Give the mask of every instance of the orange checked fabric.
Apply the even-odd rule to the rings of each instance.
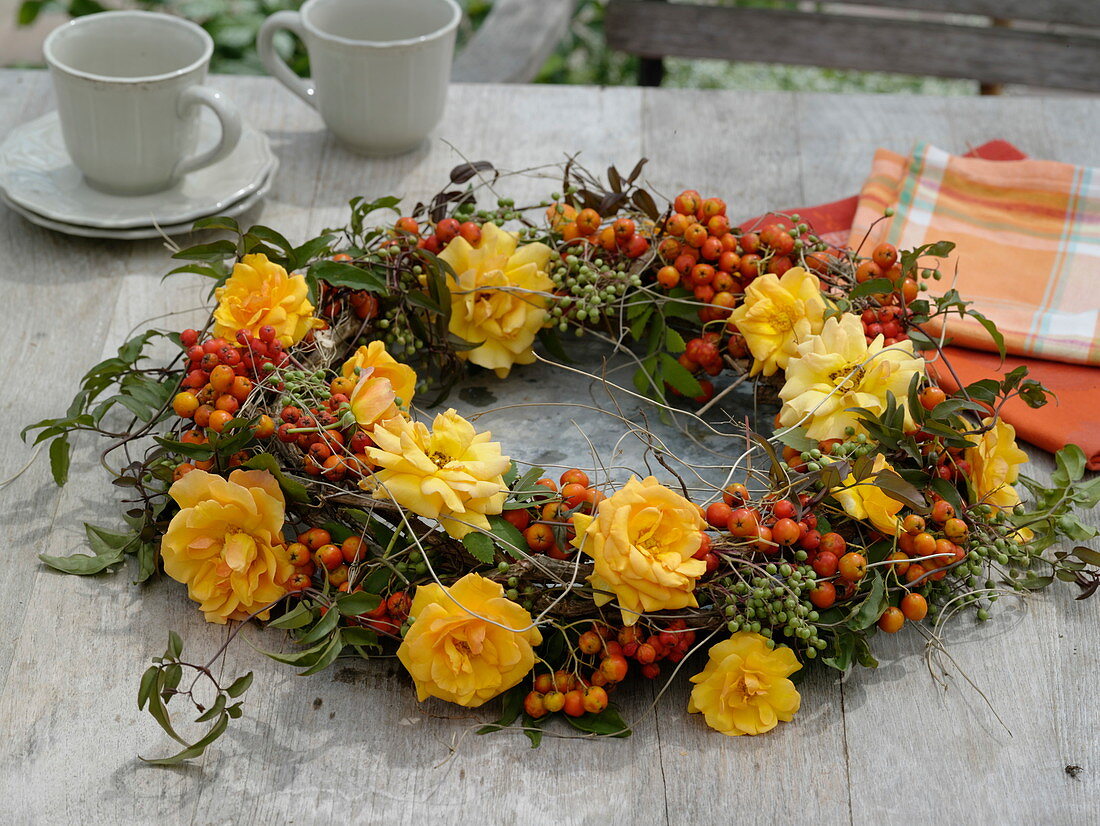
[[[868,250],[884,240],[906,249],[941,240],[953,240],[957,245],[938,282],[929,282],[934,293],[954,288],[999,327],[1010,354],[1081,364],[1100,365],[1100,170],[1043,160],[1000,160],[955,156],[928,144],[919,144],[908,158],[882,149],[876,153],[870,176],[860,194],[848,244]],[[955,318],[948,320],[948,334],[956,345],[988,350],[997,348],[977,321]],[[888,206],[895,210],[893,217],[876,223]]]

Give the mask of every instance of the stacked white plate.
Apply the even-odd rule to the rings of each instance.
[[[189,174],[169,190],[142,196],[116,196],[91,188],[70,159],[64,145],[56,111],[13,129],[0,146],[0,200],[34,224],[74,236],[127,240],[176,235],[190,231],[193,221],[215,215],[238,216],[257,204],[270,190],[279,164],[265,135],[245,124],[238,146],[221,161]],[[203,120],[200,125],[199,147],[215,142],[217,125]]]

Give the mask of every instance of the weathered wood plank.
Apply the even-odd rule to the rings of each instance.
[[[989,83],[1016,83],[1047,87],[1086,90],[1100,90],[1100,38],[1010,29],[952,25],[944,23],[897,20],[884,27],[882,20],[874,17],[766,9],[699,6],[638,0],[611,0],[606,11],[606,35],[611,48],[646,57],[674,56],[817,66],[974,79]]]
[[[1040,3],[1033,0],[844,0],[839,4],[829,4],[848,6],[852,5],[895,9],[913,12],[939,12],[952,15],[977,15],[1008,20],[1036,21],[1077,26],[1100,26],[1100,7],[1091,0],[1044,0]]]
[[[527,83],[533,79],[568,30],[576,0],[496,0],[490,13],[456,59],[452,75],[454,81],[465,82]]]
[[[724,813],[749,813],[757,823],[791,823],[812,812],[824,822],[848,822],[848,785],[840,688],[834,676],[818,671],[803,684],[804,709],[795,722],[760,738],[728,738],[712,732],[698,716],[684,717],[691,685],[685,679],[702,668],[705,661],[698,655],[688,661],[660,704],[661,748],[670,824],[685,824],[722,822]],[[776,128],[779,123],[799,116],[800,97],[789,93],[739,95],[698,91],[645,89],[643,148],[649,161],[647,181],[670,199],[687,186],[726,199],[730,216],[747,218],[773,207],[807,203],[799,167],[799,135],[795,129]],[[745,117],[745,111],[770,113],[765,117]]]
[[[844,708],[854,822],[871,824],[902,817],[917,822],[971,819],[980,822],[1066,821],[1085,815],[1090,788],[1065,776],[1064,766],[1096,753],[1095,737],[1079,716],[1097,708],[1088,687],[1092,667],[1084,654],[1091,638],[1085,629],[1100,619],[1100,605],[1073,603],[1073,588],[1059,588],[1059,595],[1046,594],[1028,601],[1025,611],[1007,597],[997,603],[993,622],[978,625],[970,611],[946,627],[947,647],[956,661],[947,691],[936,687],[925,664],[922,639],[909,627],[894,637],[879,634],[874,641],[880,668],[854,672],[843,682]],[[812,203],[856,191],[869,171],[872,150],[879,145],[905,153],[918,138],[959,153],[995,137],[1008,139],[1030,154],[1081,163],[1100,163],[1100,153],[1068,147],[1052,136],[1050,117],[1080,115],[1081,109],[1045,108],[1054,101],[1018,100],[1007,118],[1005,108],[992,99],[923,99],[914,107],[912,99],[803,95],[798,122],[803,170]],[[972,677],[1012,732],[1010,737],[961,674]],[[1033,474],[1043,478],[1051,466],[1049,455],[1035,450]],[[1058,699],[1036,700],[1057,693]],[[1063,730],[1074,739],[1061,740]]]

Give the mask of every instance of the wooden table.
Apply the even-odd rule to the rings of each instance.
[[[1100,770],[1097,634],[1100,602],[1075,603],[1071,586],[1018,607],[1002,601],[995,621],[979,627],[964,618],[948,630],[957,667],[945,692],[930,679],[916,633],[875,640],[882,667],[840,680],[820,669],[803,684],[803,709],[794,721],[761,738],[725,738],[684,713],[687,691],[680,681],[651,708],[656,690],[643,685],[625,705],[637,731],[631,739],[584,744],[550,738],[535,752],[520,735],[473,736],[476,715],[441,704],[418,708],[412,689],[393,661],[333,669],[304,680],[240,643],[230,648],[226,672],[257,671],[244,717],[199,762],[168,771],[145,766],[135,756],[166,753],[170,743],[136,707],[136,678],[174,628],[198,658],[216,650],[226,630],[206,624],[175,582],[134,587],[125,573],[106,579],[75,579],[45,570],[34,555],[80,550],[82,520],[116,520],[116,496],[95,463],[96,447],[85,442],[76,454],[69,486],[55,489],[44,456],[0,493],[6,568],[0,579],[0,810],[9,822],[151,823],[434,822],[696,824],[740,822],[1095,822]],[[1098,101],[852,96],[480,85],[454,87],[440,135],[471,158],[489,157],[506,169],[557,161],[577,149],[594,169],[649,156],[649,182],[665,195],[691,185],[726,197],[735,216],[819,202],[855,192],[878,145],[904,151],[918,138],[958,151],[999,136],[1038,156],[1100,166]],[[30,457],[16,436],[23,424],[61,412],[81,374],[146,318],[199,305],[201,285],[187,278],[158,280],[170,266],[161,243],[86,242],[39,229],[0,209],[0,267],[6,293],[0,335],[0,478],[14,474]],[[378,162],[347,155],[324,133],[316,115],[268,79],[219,77],[215,80],[272,139],[283,168],[259,219],[298,241],[343,221],[346,201],[355,194],[425,197],[439,188],[459,156],[442,141],[402,158]],[[45,73],[0,71],[0,130],[39,116],[53,105]],[[552,369],[532,366],[512,386],[490,385],[499,400],[546,398]],[[554,429],[522,423],[501,429],[505,447],[523,454],[522,432]],[[560,461],[583,462],[583,441],[569,433],[557,439]],[[247,629],[250,642],[274,648],[279,635]],[[959,672],[972,677],[1000,716],[1003,726]],[[546,193],[536,182],[519,181],[518,196]],[[1049,456],[1037,455],[1037,473],[1050,467]]]

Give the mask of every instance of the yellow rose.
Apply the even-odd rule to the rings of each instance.
[[[746,288],[744,302],[731,314],[731,319],[744,338],[754,360],[750,375],[762,374],[769,377],[779,369],[785,368],[797,351],[797,345],[822,331],[825,306],[818,278],[801,267],[788,269],[781,277],[769,273],[755,279]]]
[[[455,237],[438,256],[448,263],[457,275],[457,281],[449,275],[447,281],[452,303],[449,331],[470,343],[484,342],[477,347],[457,354],[475,364],[494,370],[499,378],[506,378],[513,364],[529,364],[535,361],[532,346],[535,336],[549,318],[546,308],[554,285],[545,271],[553,251],[543,243],[531,243],[517,249],[517,237],[488,222],[483,228],[479,246],[475,249],[463,237]]]
[[[698,606],[693,591],[696,579],[706,571],[706,562],[692,558],[701,545],[701,531],[706,527],[697,506],[659,483],[653,476],[640,481],[632,476],[625,486],[598,504],[596,517],[576,513],[572,520],[577,534],[572,544],[594,559],[594,572],[588,579],[595,590],[594,600],[598,606],[617,598],[624,625],[634,625],[642,612]]]
[[[688,713],[702,712],[708,725],[718,731],[731,736],[746,734],[755,735],[769,732],[780,721],[789,722],[800,707],[800,695],[788,677],[802,667],[789,647],[779,645],[769,650],[765,638],[757,633],[741,631],[710,649],[708,663],[701,673],[690,678],[694,684],[688,706]]]
[[[476,707],[518,684],[531,670],[535,660],[533,648],[541,643],[542,638],[529,613],[519,605],[505,598],[502,585],[471,572],[447,589],[435,583],[418,586],[409,614],[414,620],[396,654],[413,678],[420,701],[435,697],[469,707]]]
[[[855,519],[868,520],[881,533],[892,536],[897,536],[901,530],[897,514],[904,507],[902,503],[888,496],[881,488],[874,484],[874,475],[870,476],[857,483],[854,475],[849,475],[844,481],[844,487],[835,488],[831,495],[840,503],[847,514]],[[893,470],[882,454],[876,454],[872,468],[874,474],[885,469]]]
[[[779,394],[784,403],[780,413],[780,424],[785,427],[803,423],[808,437],[817,441],[843,437],[847,426],[862,432],[857,416],[850,408],[862,407],[877,415],[885,410],[889,391],[905,409],[906,428],[913,428],[914,424],[906,404],[911,376],[924,373],[925,361],[914,354],[911,342],[905,341],[884,348],[882,335],[877,336],[868,346],[860,318],[852,313],[826,321],[820,333],[797,346],[797,355],[788,362],[785,372],[786,381]]]
[[[361,346],[341,367],[342,377],[358,380],[368,368],[372,368],[371,377],[388,380],[395,396],[400,400],[400,407],[408,409],[414,396],[417,376],[412,368],[396,360],[386,351],[384,343],[378,339],[365,346]]]
[[[492,441],[490,432],[477,433],[471,423],[451,409],[435,418],[431,432],[424,424],[396,417],[376,426],[371,436],[378,447],[368,448],[368,456],[380,469],[361,483],[362,488],[373,490],[376,497],[390,499],[421,516],[437,520],[452,537],[460,538],[476,528],[486,530],[490,527],[487,515],[501,513],[507,492],[502,476],[510,465],[510,458],[502,455],[500,444]]]
[[[214,334],[233,342],[238,329],[248,330],[252,336],[257,337],[261,327],[269,325],[275,328],[278,340],[285,348],[296,344],[312,329],[320,325],[319,320],[313,318],[313,306],[307,298],[308,290],[304,277],[300,275],[289,276],[284,268],[270,261],[262,254],[245,255],[234,268],[226,283],[215,291],[218,304],[214,312]]]
[[[1019,476],[1019,467],[1028,461],[1028,455],[1016,443],[1014,427],[998,418],[995,422],[987,417],[982,423],[987,426],[992,422],[992,428],[980,435],[977,445],[966,450],[963,458],[972,466],[969,478],[977,501],[992,505],[999,509],[1010,509],[1021,502],[1020,497],[1014,486]]]
[[[234,470],[227,479],[195,469],[174,483],[168,492],[182,510],[172,519],[162,540],[161,551],[165,572],[174,579],[187,585],[190,598],[199,603],[207,621],[222,624],[229,620],[243,620],[264,606],[276,601],[286,593],[285,584],[294,570],[287,556],[282,535],[285,501],[276,479],[266,471]],[[259,618],[266,619],[268,615],[265,611]]]

